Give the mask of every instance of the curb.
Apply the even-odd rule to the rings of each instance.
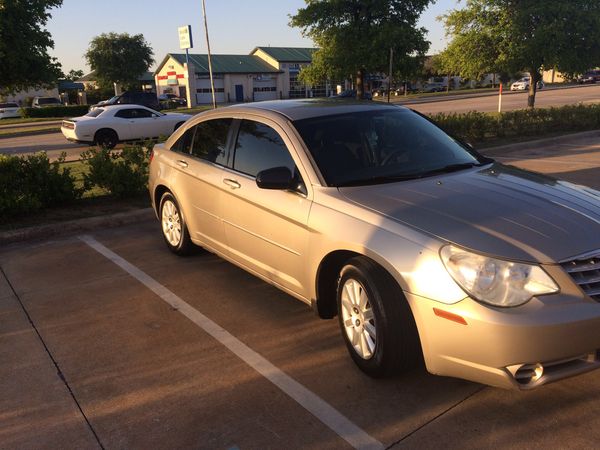
[[[582,139],[597,137],[600,138],[600,130],[593,130],[591,131],[581,132],[562,135],[549,138],[540,139],[510,144],[499,146],[480,149],[476,150],[482,153],[492,156],[496,154],[501,155],[508,154],[522,150],[529,150],[546,147],[550,144],[559,144],[565,141],[573,142]]]
[[[90,217],[66,222],[59,222],[51,224],[31,227],[9,231],[0,232],[0,245],[5,245],[18,242],[58,237],[81,232],[92,231],[100,228],[103,229],[131,224],[155,218],[154,210],[150,207],[119,213],[103,216]]]
[[[17,138],[31,136],[47,134],[53,134],[62,132],[58,129],[52,129],[44,130],[30,131],[10,133],[0,135],[0,140],[3,139]]]

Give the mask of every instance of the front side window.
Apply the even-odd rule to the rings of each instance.
[[[120,110],[115,113],[115,117],[123,119],[130,119],[134,117],[135,117],[133,113],[134,110],[132,109],[123,109],[121,110]]]
[[[133,112],[132,116],[135,118],[149,118],[154,116],[154,115],[151,111],[144,109],[138,108],[140,109],[136,109],[132,110]]]
[[[195,127],[195,134],[191,151],[192,155],[201,159],[222,165],[225,165],[227,161],[226,147],[228,134],[233,119],[215,119],[202,122]]]
[[[295,164],[286,146],[279,134],[272,128],[261,123],[247,120],[241,122],[235,149],[233,168],[238,171],[251,176],[255,176],[261,171],[272,168],[279,167],[288,167],[292,173],[296,173]]]

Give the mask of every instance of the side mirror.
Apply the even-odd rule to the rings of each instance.
[[[262,189],[285,190],[290,189],[292,186],[293,177],[289,168],[285,167],[274,167],[276,168],[267,169],[262,171],[257,174],[256,179],[257,186]]]

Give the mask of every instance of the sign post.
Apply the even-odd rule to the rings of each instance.
[[[501,113],[502,111],[502,99],[503,85],[501,81],[499,88],[499,94],[498,109],[498,113]]]
[[[180,47],[180,49],[185,49],[186,53],[186,63],[189,64],[189,49],[193,47],[193,41],[192,36],[191,25],[187,25],[178,28]]]

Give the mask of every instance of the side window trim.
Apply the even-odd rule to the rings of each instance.
[[[230,131],[228,146],[227,167],[237,173],[242,173],[237,171],[233,168],[235,156],[235,150],[237,143],[237,141],[242,120],[240,119],[233,119],[233,122]]]

